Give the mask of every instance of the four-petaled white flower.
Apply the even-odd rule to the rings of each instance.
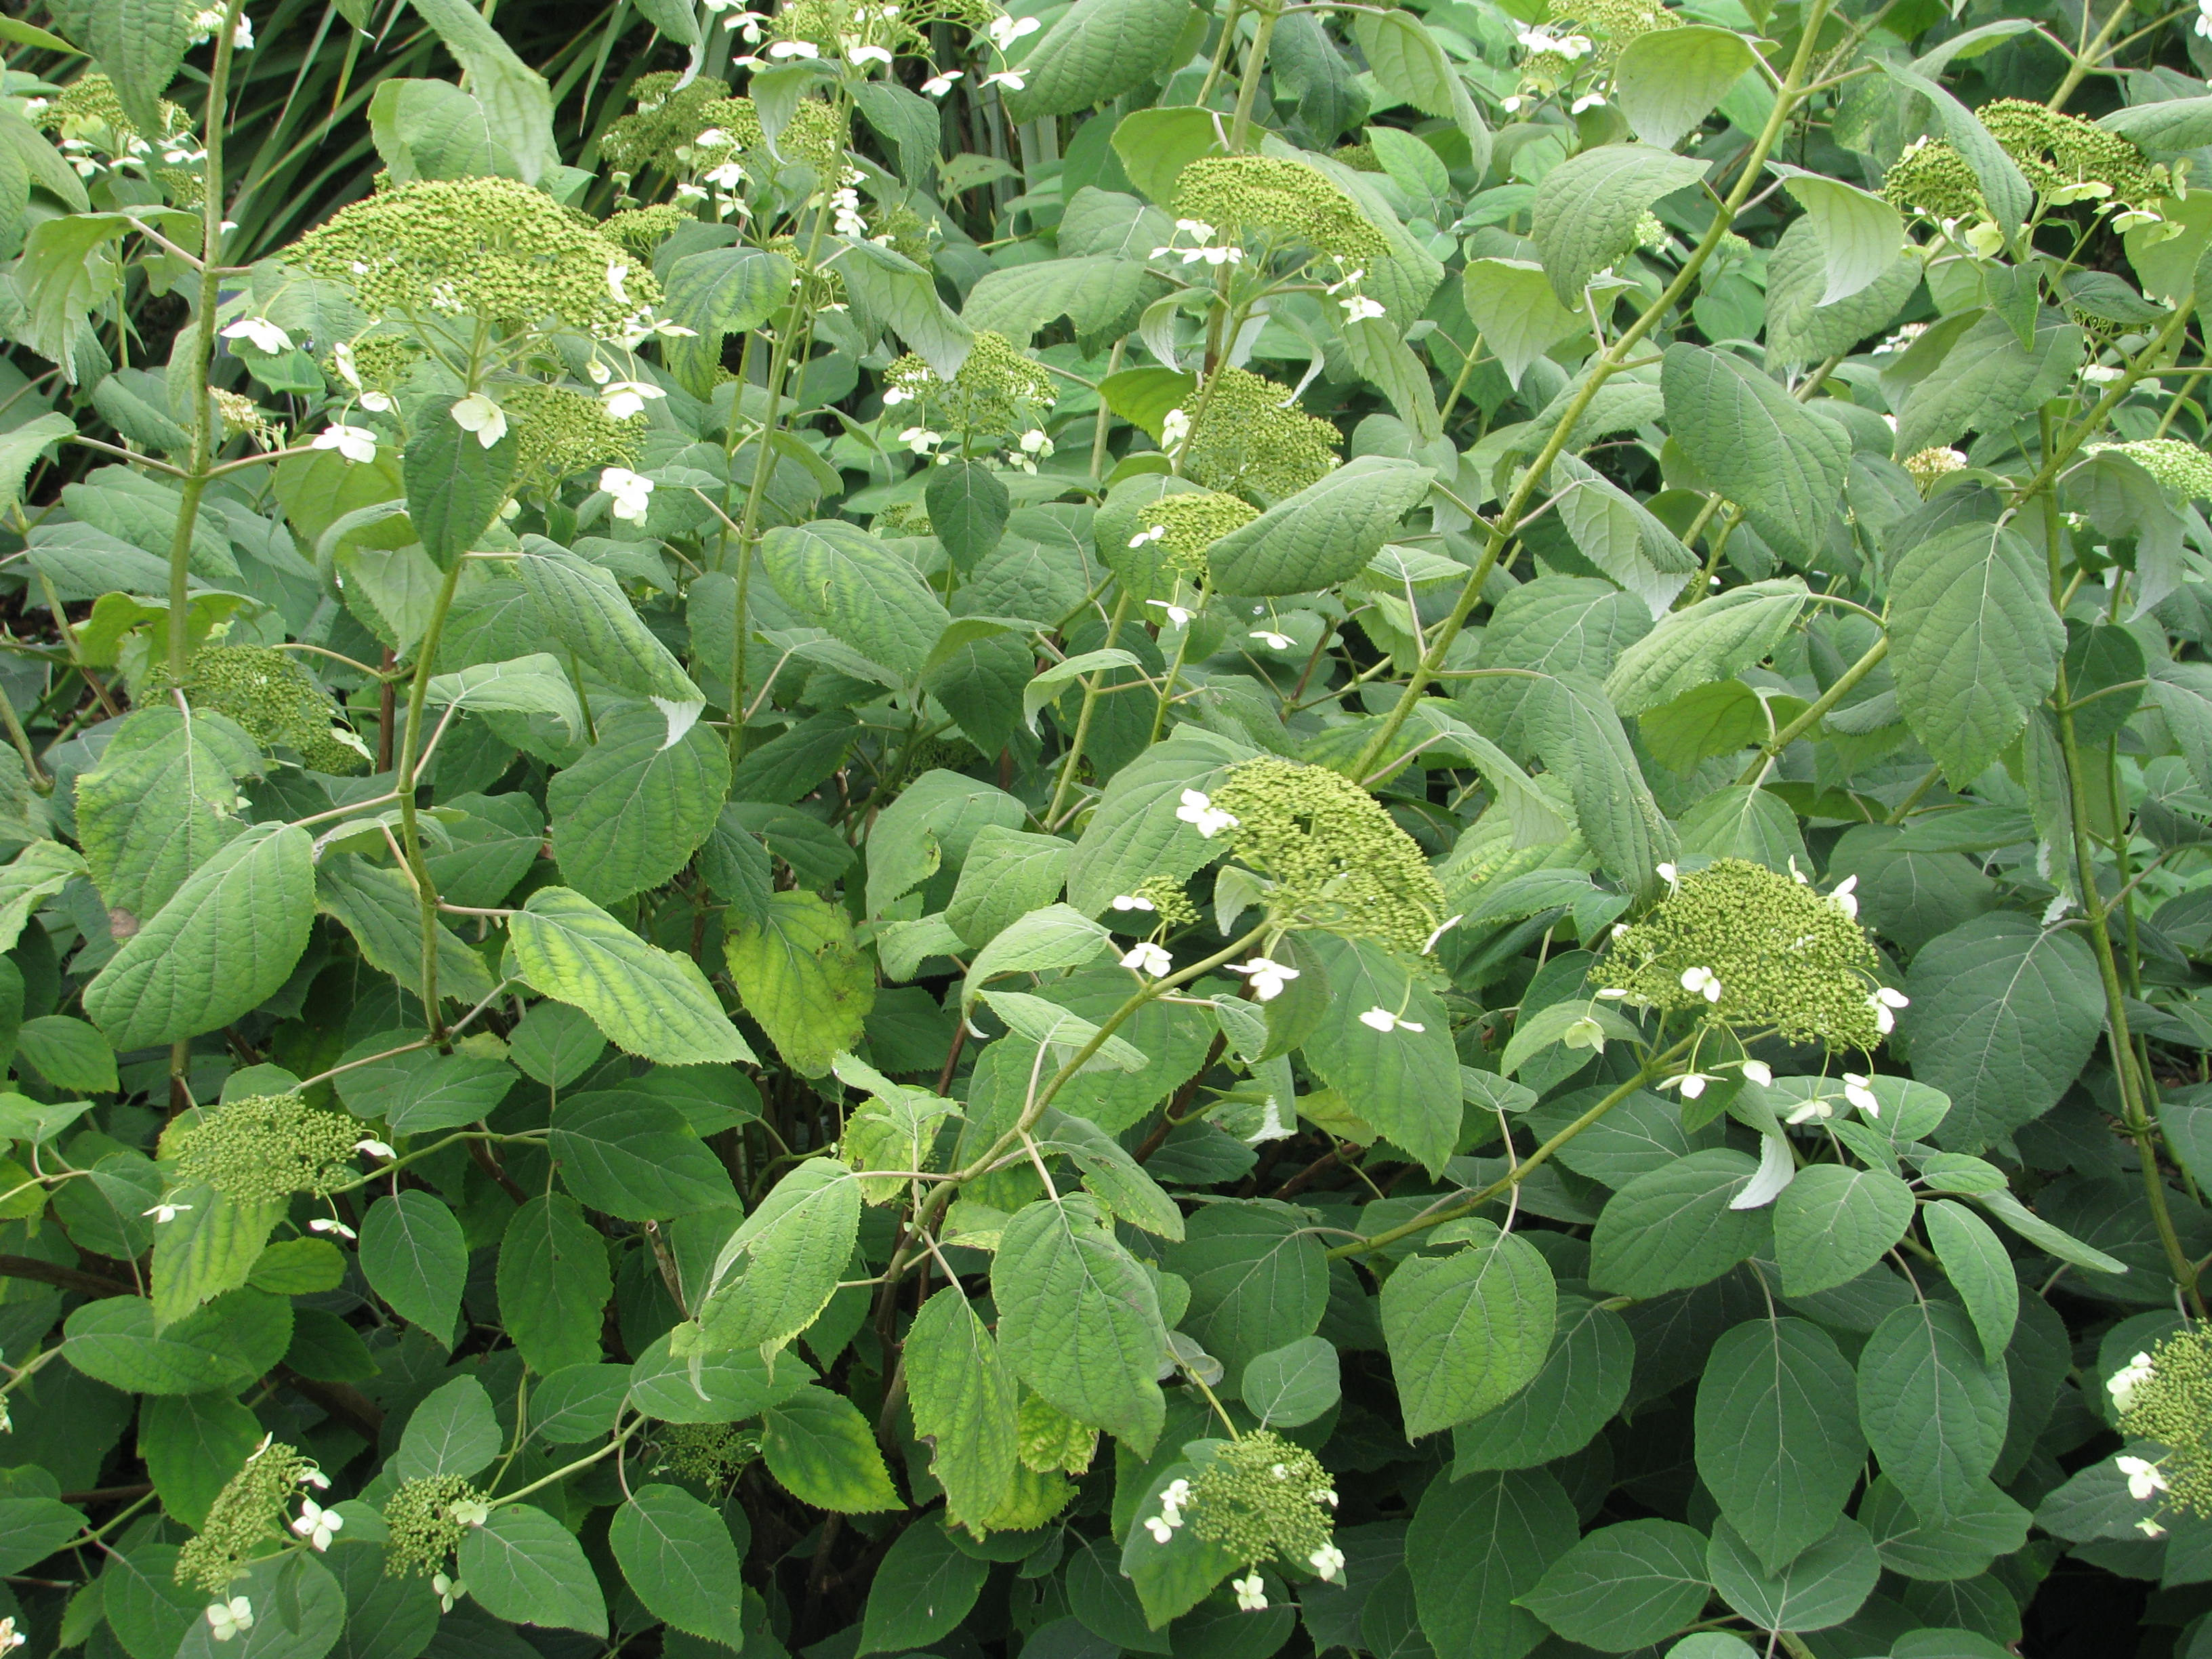
[[[1110,908],[1118,912],[1138,910],[1148,912],[1156,912],[1157,907],[1153,902],[1140,895],[1116,895],[1110,902]]]
[[[325,1508],[311,1498],[303,1498],[301,1512],[290,1524],[295,1534],[307,1540],[317,1552],[327,1551],[333,1535],[343,1527],[343,1518],[332,1510]]]
[[[1191,429],[1190,416],[1180,408],[1169,410],[1163,417],[1161,426],[1161,442],[1164,448],[1176,448],[1188,436]]]
[[[1294,648],[1295,641],[1291,636],[1270,630],[1256,629],[1250,631],[1249,637],[1261,641],[1269,647],[1279,651],[1286,651]]]
[[[482,447],[488,449],[496,445],[505,434],[508,427],[505,413],[495,401],[482,392],[473,392],[455,402],[450,409],[451,418],[465,431],[474,434]]]
[[[1564,1047],[1600,1052],[1603,1049],[1606,1033],[1602,1024],[1593,1017],[1586,1015],[1572,1023],[1561,1036],[1560,1040]]]
[[[286,331],[266,318],[245,317],[234,321],[221,331],[223,337],[233,340],[245,340],[256,349],[265,354],[273,355],[291,349],[294,343]]]
[[[1054,447],[1047,433],[1040,428],[1033,428],[1022,434],[1018,441],[1018,447],[1024,454],[1033,456],[1050,456],[1054,452]]]
[[[945,441],[942,434],[918,426],[903,430],[899,435],[901,441],[908,444],[912,453],[917,455],[927,455]]]
[[[1386,314],[1386,307],[1377,301],[1362,295],[1355,294],[1338,302],[1346,313],[1346,324],[1382,317]]]
[[[2198,15],[2192,27],[2194,33],[2203,38],[2212,39],[2212,0],[2198,0]]]
[[[1376,1030],[1386,1034],[1401,1030],[1411,1031],[1418,1034],[1425,1032],[1425,1024],[1405,1019],[1399,1015],[1377,1006],[1357,1016],[1361,1023]]]
[[[1165,611],[1169,625],[1176,628],[1186,628],[1195,613],[1189,608],[1166,601],[1149,600],[1146,602],[1148,606],[1156,606]]]
[[[1880,987],[1866,999],[1869,1006],[1874,1011],[1878,1030],[1886,1035],[1893,1030],[1895,1024],[1894,1011],[1909,1006],[1909,999],[1900,992],[1887,987]]]
[[[356,1231],[339,1220],[331,1218],[315,1218],[307,1224],[311,1231],[322,1233],[331,1233],[349,1241],[356,1237]]]
[[[1825,1121],[1833,1117],[1833,1097],[1817,1096],[1809,1097],[1795,1107],[1784,1118],[1784,1122],[1794,1127],[1814,1119]]]
[[[206,1609],[206,1616],[215,1641],[226,1643],[254,1626],[254,1617],[250,1600],[245,1595],[211,1604]]]
[[[1709,1084],[1719,1080],[1716,1076],[1693,1071],[1662,1080],[1655,1086],[1661,1088],[1679,1088],[1685,1099],[1696,1099],[1701,1096]]]
[[[1246,1577],[1232,1580],[1232,1585],[1239,1609],[1245,1612],[1266,1610],[1268,1605],[1261,1577],[1255,1570]]]
[[[1120,958],[1120,966],[1157,978],[1164,977],[1172,969],[1172,960],[1169,952],[1158,945],[1148,941],[1139,943]]]
[[[850,46],[846,54],[849,61],[856,64],[877,63],[887,65],[894,62],[893,54],[889,49],[880,46],[862,44]]]
[[[1192,824],[1203,837],[1209,839],[1224,830],[1237,828],[1240,822],[1234,815],[1213,806],[1210,796],[1196,789],[1185,789],[1182,793],[1176,816],[1180,821]],[[1265,963],[1265,958],[1255,958],[1255,963]],[[1188,620],[1187,614],[1178,621]]]
[[[384,1160],[390,1160],[396,1157],[395,1150],[388,1144],[381,1140],[371,1138],[363,1139],[356,1143],[355,1148],[356,1152]]]
[[[460,1596],[465,1593],[466,1586],[462,1581],[450,1577],[441,1571],[433,1575],[432,1588],[440,1599],[441,1612],[450,1613]]]
[[[2106,1387],[2116,1409],[2124,1412],[2131,1406],[2134,1389],[2150,1379],[2154,1372],[2148,1352],[2138,1352],[2127,1364],[2107,1379]]]
[[[2170,1491],[2167,1482],[2156,1465],[2141,1458],[2123,1455],[2115,1458],[2116,1468],[2127,1480],[2130,1497],[2139,1502],[2150,1500],[2155,1494]]]
[[[1017,40],[1037,30],[1041,26],[1041,21],[1034,17],[1017,18],[1003,15],[994,19],[988,25],[986,32],[993,45],[1003,52]]]
[[[921,89],[926,95],[941,99],[950,92],[956,82],[963,77],[963,71],[955,70],[938,74],[924,81]]]
[[[319,450],[336,450],[348,464],[374,462],[378,437],[372,428],[334,422],[313,440],[310,447]]]
[[[1849,918],[1856,920],[1859,903],[1854,891],[1858,877],[1855,874],[1847,878],[1831,892],[1828,898]]]
[[[1850,1104],[1870,1117],[1879,1119],[1881,1109],[1879,1098],[1871,1089],[1871,1076],[1844,1073],[1844,1097]]]
[[[1702,995],[1708,1003],[1717,1003],[1723,989],[1718,977],[1710,967],[1695,966],[1686,969],[1680,975],[1680,982],[1684,989]]]
[[[489,1520],[489,1506],[483,1501],[475,1499],[463,1499],[448,1505],[447,1515],[452,1521],[465,1527],[477,1528],[483,1526]]]
[[[646,520],[654,485],[652,480],[625,468],[611,466],[603,469],[599,480],[599,488],[613,497],[610,511],[614,518],[641,525]]]
[[[1164,1489],[1161,1496],[1162,1510],[1159,1516],[1146,1519],[1145,1524],[1157,1543],[1164,1544],[1170,1541],[1175,1530],[1183,1523],[1182,1504],[1188,1500],[1190,1490],[1188,1480],[1178,1478]]]
[[[1008,70],[986,75],[980,83],[982,87],[1000,86],[1014,91],[1023,90],[1025,84],[1025,76],[1023,71]]]
[[[667,395],[662,388],[647,383],[631,380],[617,380],[606,386],[600,395],[607,415],[616,421],[626,421],[641,413],[647,400],[663,398]]]
[[[1343,1571],[1346,1559],[1341,1550],[1332,1545],[1326,1545],[1310,1553],[1309,1560],[1323,1581],[1335,1582]]]
[[[188,1204],[161,1202],[141,1212],[153,1218],[158,1224],[164,1224],[174,1220],[178,1214],[191,1211],[194,1206]]]
[[[1265,1002],[1272,1000],[1280,993],[1287,982],[1301,976],[1298,970],[1262,957],[1255,957],[1245,964],[1230,964],[1226,970],[1245,975],[1255,1000]]]
[[[1655,872],[1672,887],[1679,885],[1679,873],[1677,866],[1671,863],[1662,862],[1655,866]]]
[[[1748,1059],[1741,1062],[1740,1070],[1744,1079],[1762,1087],[1771,1085],[1773,1079],[1772,1070],[1765,1062]]]

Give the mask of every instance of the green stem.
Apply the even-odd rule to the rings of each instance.
[[[420,986],[424,1015],[434,1040],[443,1038],[444,1031],[438,993],[438,950],[441,940],[436,886],[422,852],[417,814],[417,769],[428,684],[434,671],[436,654],[463,565],[463,556],[456,556],[445,574],[418,649],[410,686],[395,780],[401,817],[402,847],[415,884],[420,912]]]
[[[1063,757],[1055,789],[1042,823],[1048,829],[1056,822],[1073,784],[1076,770],[1084,750],[1099,696],[1099,675],[1094,674],[1085,683],[1082,705],[1066,754]],[[1131,602],[1126,589],[1117,599],[1103,648],[1114,647]]]
[[[1279,5],[1261,12],[1253,43],[1248,53],[1240,86],[1238,100],[1229,135],[1228,149],[1233,155],[1243,153],[1263,66],[1281,10]]]
[[[1740,785],[1756,784],[1768,766],[1802,734],[1820,721],[1886,657],[1891,641],[1886,634],[1816,700],[1765,743],[1736,781]]]
[[[2094,39],[2075,56],[2057,88],[2047,101],[2046,107],[2054,111],[2061,110],[2074,92],[2100,61],[2123,21],[2131,11],[2131,0],[2117,0],[2114,9]]]

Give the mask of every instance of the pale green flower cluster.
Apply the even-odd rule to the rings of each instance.
[[[1187,477],[1211,489],[1273,499],[1286,497],[1314,483],[1335,467],[1340,435],[1334,426],[1297,408],[1293,391],[1243,369],[1224,365],[1215,371],[1182,449],[1182,470]]]
[[[313,1462],[294,1447],[265,1441],[218,1492],[198,1534],[181,1547],[173,1571],[174,1581],[216,1596],[222,1595],[245,1567],[283,1541],[290,1509],[306,1486],[328,1486]]]
[[[2088,446],[2088,454],[2110,451],[2131,459],[2165,488],[2185,499],[2212,499],[2212,457],[2193,444],[2178,439],[2157,438]]]
[[[337,706],[295,655],[269,646],[213,644],[201,647],[188,661],[183,689],[191,707],[222,714],[237,723],[264,747],[290,748],[310,769],[342,775],[367,770],[370,761],[360,740],[339,725]],[[149,673],[141,700],[157,698],[172,688],[166,664],[156,664]]]
[[[499,402],[517,436],[516,483],[552,490],[568,478],[610,466],[633,468],[641,458],[637,441],[646,423],[641,415],[619,422],[608,410],[603,401],[574,390],[532,382],[501,387]]]
[[[694,1480],[711,1487],[725,1485],[759,1455],[762,1443],[757,1431],[743,1430],[732,1424],[664,1425],[656,1428],[653,1434],[658,1470],[679,1479]]]
[[[1237,155],[1200,158],[1187,166],[1180,177],[1176,203],[1177,213],[1234,234],[1231,239],[1250,247],[1267,243],[1304,243],[1346,267],[1382,257],[1389,247],[1383,237],[1338,185],[1311,167],[1289,158]]]
[[[1790,1042],[1819,1042],[1832,1048],[1870,1050],[1881,1041],[1889,1018],[1875,976],[1880,959],[1856,919],[1856,900],[1847,889],[1825,896],[1808,884],[1747,860],[1724,858],[1701,870],[1680,874],[1668,896],[1618,936],[1604,977],[1614,994],[1670,1012],[1692,1012],[1741,1031],[1771,1028]]]
[[[619,337],[661,298],[652,272],[586,216],[556,203],[547,193],[514,180],[481,176],[462,179],[420,179],[398,184],[347,207],[301,239],[289,257],[303,270],[349,285],[374,316],[468,316],[509,329],[537,327],[550,320],[604,337]]]
[[[1163,1493],[1160,1516],[1142,1519],[1154,1540],[1165,1544],[1183,1524],[1190,1525],[1197,1536],[1247,1565],[1249,1576],[1235,1585],[1240,1606],[1251,1611],[1267,1606],[1256,1567],[1274,1559],[1334,1581],[1341,1575],[1346,1558],[1334,1545],[1332,1514],[1339,1501],[1328,1473],[1311,1453],[1268,1430],[1261,1430],[1220,1445],[1194,1478],[1172,1482]]]
[[[387,1529],[384,1571],[391,1577],[428,1577],[441,1571],[465,1531],[466,1524],[456,1513],[457,1505],[483,1507],[483,1496],[463,1476],[449,1475],[410,1479],[402,1482],[384,1505],[383,1513]]]
[[[1138,533],[1141,539],[1157,543],[1164,563],[1171,569],[1194,576],[1205,572],[1206,550],[1214,542],[1258,516],[1257,510],[1236,495],[1208,491],[1164,495],[1145,513],[1146,527]]]
[[[362,1131],[359,1121],[340,1114],[308,1106],[300,1095],[252,1095],[223,1103],[205,1113],[198,1122],[173,1133],[167,1143],[181,1182],[205,1184],[236,1202],[275,1201],[299,1194],[322,1195],[349,1180]]]
[[[1212,810],[1234,818],[1232,843],[1237,857],[1275,884],[1269,902],[1276,913],[1338,934],[1370,938],[1411,955],[1419,955],[1444,915],[1445,896],[1418,846],[1372,796],[1338,772],[1264,756],[1231,768],[1212,797]]]
[[[1929,494],[1935,483],[1944,476],[1964,469],[1968,464],[1968,458],[1961,451],[1944,447],[1932,447],[1922,450],[1905,459],[1901,465],[1916,483],[1923,496]]]
[[[601,142],[601,152],[625,176],[649,166],[672,177],[712,173],[733,162],[748,176],[763,177],[778,165],[776,156],[804,163],[825,180],[840,167],[848,135],[835,108],[820,100],[803,100],[793,110],[771,154],[757,107],[750,98],[732,96],[726,83],[706,77],[679,87],[680,75],[665,70],[640,77],[633,88],[637,108],[612,123]]]
[[[1036,451],[1037,441],[1023,441],[1030,432],[1042,435],[1042,422],[1054,397],[1050,375],[1002,335],[979,330],[962,365],[950,381],[939,376],[919,356],[902,356],[884,370],[884,405],[914,423],[904,439],[917,453],[927,454],[951,434],[966,445]]]
[[[2164,1493],[2176,1508],[2197,1517],[2212,1516],[2212,1329],[2191,1324],[2159,1342],[2111,1384],[2123,1432],[2130,1438],[2154,1442],[2165,1450],[2154,1464],[2124,1457],[2120,1461],[2141,1498]],[[2130,1462],[2143,1463],[2142,1469],[2127,1469]]]
[[[173,204],[196,207],[203,198],[204,181],[199,167],[204,158],[186,110],[163,99],[157,104],[162,131],[155,138],[143,135],[126,116],[109,76],[89,70],[52,95],[36,113],[37,125],[55,136],[64,157],[80,176],[91,179],[109,170],[141,173],[164,186]]]
[[[2088,121],[2024,100],[2002,99],[1984,106],[1976,113],[2048,206],[2084,201],[2124,209],[2118,228],[2160,221],[2154,203],[2172,193],[2173,182],[2166,167],[2151,163],[2130,140]],[[1893,204],[1939,222],[1989,219],[1990,214],[1972,170],[1948,140],[1923,137],[1905,150],[1885,174],[1884,194]]]

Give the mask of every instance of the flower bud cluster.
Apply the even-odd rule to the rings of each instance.
[[[1174,1482],[1164,1493],[1162,1514],[1143,1522],[1154,1538],[1163,1543],[1186,1522],[1201,1538],[1253,1568],[1273,1559],[1331,1580],[1340,1579],[1344,1559],[1334,1545],[1332,1513],[1339,1503],[1328,1474],[1311,1453],[1269,1431],[1261,1430],[1219,1446],[1212,1459],[1188,1480]],[[1258,1584],[1248,1582],[1239,1596],[1250,1610],[1266,1606]]]
[[[308,272],[350,285],[366,309],[377,317],[436,314],[468,315],[506,328],[532,328],[550,319],[605,337],[622,337],[660,298],[657,280],[593,221],[519,180],[481,177],[460,179],[419,179],[395,185],[346,208],[301,239],[289,257]]]
[[[479,1522],[484,1510],[483,1496],[462,1476],[418,1477],[403,1481],[384,1504],[383,1514],[388,1532],[384,1567],[387,1576],[422,1577],[441,1572],[472,1519]]]
[[[1326,768],[1265,757],[1234,766],[1212,797],[1213,807],[1233,817],[1235,855],[1275,884],[1269,902],[1277,913],[1338,934],[1372,938],[1409,956],[1418,956],[1445,912],[1444,893],[1419,848],[1374,798],[1347,778]]]
[[[1133,922],[1139,917],[1151,917],[1162,930],[1195,925],[1201,914],[1188,896],[1182,885],[1170,877],[1154,876],[1138,884],[1132,893],[1118,896],[1111,902],[1114,911],[1131,914]]]
[[[2124,455],[2140,465],[2162,486],[2184,499],[2212,499],[2212,457],[2193,444],[2179,439],[2154,438],[2109,444],[2096,444],[2087,447],[2089,454],[2108,451]]]
[[[611,466],[632,468],[640,458],[637,438],[644,425],[641,415],[617,421],[602,400],[575,390],[531,382],[501,389],[501,404],[517,434],[516,483],[534,484],[550,493],[568,478]]]
[[[716,1487],[725,1485],[759,1455],[762,1443],[758,1432],[742,1430],[733,1424],[665,1424],[655,1427],[653,1437],[658,1455],[657,1469],[661,1473]]]
[[[357,1121],[340,1114],[308,1106],[300,1095],[249,1095],[207,1110],[198,1121],[168,1136],[166,1148],[174,1158],[178,1177],[185,1183],[204,1183],[236,1202],[274,1201],[299,1194],[323,1194],[349,1179],[363,1129]]]
[[[599,227],[600,233],[622,247],[635,259],[648,262],[653,250],[693,216],[671,202],[625,209],[611,215]]]
[[[2084,201],[2123,210],[2115,227],[2121,229],[2163,222],[2153,204],[2173,193],[2174,180],[2165,166],[2151,163],[2128,138],[2085,120],[2022,99],[2000,99],[1981,107],[1976,113],[2048,207]],[[1885,175],[1884,193],[1892,203],[1941,223],[1988,221],[1991,217],[1972,167],[1948,140],[1923,137],[1908,147]]]
[[[1925,496],[1941,477],[1965,468],[1968,464],[1968,458],[1958,449],[1932,446],[1905,458],[1901,464]]]
[[[1191,492],[1161,496],[1143,515],[1144,526],[1130,541],[1133,549],[1146,542],[1157,544],[1163,562],[1171,569],[1196,577],[1206,571],[1206,551],[1214,542],[1258,516],[1257,510],[1238,497],[1218,492]]]
[[[1855,919],[1856,901],[1847,891],[1824,896],[1808,884],[1741,859],[1725,859],[1679,878],[1670,896],[1619,935],[1605,978],[1632,1000],[1670,1012],[1690,1012],[1739,1030],[1771,1027],[1789,1041],[1869,1051],[1881,1042],[1887,1012],[1875,976],[1880,958]]]
[[[183,689],[192,707],[221,714],[237,723],[264,747],[283,746],[295,751],[310,769],[339,775],[368,769],[368,759],[361,740],[338,725],[336,704],[295,655],[268,646],[215,644],[203,647],[188,660]],[[166,664],[157,664],[149,674],[141,702],[171,689]]]
[[[290,1509],[303,1486],[329,1485],[313,1462],[295,1448],[266,1440],[218,1492],[198,1534],[181,1547],[173,1571],[174,1581],[219,1596],[251,1561],[269,1552],[286,1536]]]
[[[1297,408],[1293,391],[1243,369],[1225,366],[1217,369],[1206,392],[1191,399],[1189,407],[1196,410],[1182,449],[1184,475],[1211,489],[1272,500],[1286,497],[1317,481],[1339,465],[1336,447],[1341,438],[1335,427]]]
[[[203,180],[198,170],[205,157],[185,109],[164,99],[158,103],[162,133],[150,140],[129,120],[108,76],[88,70],[33,110],[37,125],[55,136],[63,156],[77,175],[90,180],[110,170],[142,173],[165,186],[173,204],[196,206],[202,198]]]
[[[1257,155],[1207,156],[1191,162],[1181,173],[1176,201],[1176,213],[1227,230],[1247,248],[1267,243],[1304,243],[1343,265],[1381,258],[1389,250],[1384,237],[1339,186],[1313,167],[1291,159]]]
[[[2200,1324],[2184,1327],[2137,1357],[2114,1382],[2124,1378],[2124,1387],[2112,1387],[2122,1431],[2130,1439],[2154,1442],[2165,1450],[2154,1463],[2125,1457],[2120,1461],[2139,1501],[2164,1493],[2176,1508],[2197,1517],[2212,1516],[2212,1330]]]
[[[884,404],[906,426],[900,436],[916,454],[930,455],[951,438],[967,448],[1002,449],[1033,471],[1036,456],[1052,453],[1042,427],[1054,395],[1051,377],[1004,336],[980,330],[961,368],[949,381],[938,375],[921,358],[909,355],[897,359],[884,371]]]

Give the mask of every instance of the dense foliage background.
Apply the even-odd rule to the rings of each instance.
[[[929,1654],[1718,1658],[2212,1651],[2212,1359],[2201,1328],[2212,1158],[2212,626],[2204,330],[2212,311],[2212,8],[1446,0],[1425,6],[1082,0],[1003,13],[987,0],[569,6],[62,0],[0,26],[0,1645],[133,1659]]]

